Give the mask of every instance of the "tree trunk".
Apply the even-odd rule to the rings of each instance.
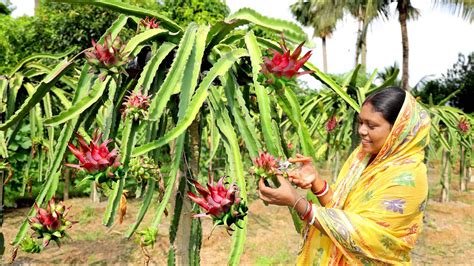
[[[460,166],[459,171],[460,191],[466,191],[467,189],[467,177],[465,173],[465,151],[461,145],[460,150]]]
[[[410,0],[398,0],[397,3],[397,9],[399,13],[399,22],[401,27],[402,45],[403,55],[402,78],[402,88],[405,90],[409,90],[409,49],[408,36],[407,27],[408,9],[410,5]]]
[[[441,193],[441,202],[448,202],[449,200],[449,185],[450,187],[449,180],[449,155],[447,151],[443,150],[442,154],[442,158],[441,167],[442,167],[441,172],[442,170],[441,181],[442,188]]]
[[[4,200],[4,170],[0,170],[0,227],[2,227],[3,223],[4,214],[3,212],[4,204],[3,206]]]
[[[326,37],[321,37],[322,42],[323,58],[323,70],[326,74],[328,70],[327,69],[327,58],[326,41]]]
[[[38,15],[38,11],[40,7],[40,4],[41,0],[35,0],[35,15]]]
[[[3,211],[4,187],[4,170],[0,170],[0,228],[2,227],[4,215]],[[2,230],[0,230],[0,262],[2,259],[2,257],[4,253],[5,247],[4,240],[4,236]]]
[[[90,197],[92,202],[95,203],[99,203],[100,201],[100,194],[99,194],[97,189],[97,185],[95,181],[94,180],[91,184],[91,192]]]
[[[177,198],[182,197],[181,207],[181,211],[179,219],[179,227],[177,224],[176,243],[176,265],[189,265],[189,240],[191,236],[192,214],[192,206],[189,198],[185,196],[188,190],[185,182],[184,185],[184,190],[182,194],[178,190]],[[181,181],[186,182],[186,181],[189,176],[187,173],[181,173]],[[187,167],[185,162],[184,168]],[[176,204],[179,204],[177,199]]]
[[[469,161],[466,165],[466,169],[465,171],[466,175],[466,179],[470,181],[468,182],[474,182],[474,175],[472,175],[471,169],[472,169],[470,165],[470,163]]]
[[[177,265],[190,265],[196,263],[196,256],[200,256],[195,252],[199,253],[201,243],[195,243],[194,238],[199,238],[202,233],[200,230],[192,232],[192,227],[196,228],[196,223],[200,223],[200,219],[193,219],[190,214],[193,212],[191,202],[188,197],[184,197],[183,200],[182,210],[179,224],[176,242],[176,261]],[[187,169],[186,174],[191,178],[197,178],[199,174],[200,146],[201,135],[199,115],[189,127],[189,144],[190,148],[188,153],[190,158],[189,161],[184,160],[184,169]],[[187,185],[183,197],[189,191],[189,187]],[[194,232],[200,235],[198,236],[193,236]],[[199,257],[197,257],[197,263],[199,263]]]
[[[63,198],[65,201],[69,199],[69,188],[70,184],[71,170],[69,168],[65,168],[64,173],[64,185]]]
[[[362,44],[361,45],[361,62],[362,68],[364,72],[362,73],[365,73],[367,62],[367,33],[365,30],[365,32]]]
[[[355,57],[355,65],[356,67],[359,63],[360,50],[359,48],[362,36],[362,30],[363,24],[362,20],[359,19],[358,22],[358,26],[357,37],[355,51],[356,52]]]

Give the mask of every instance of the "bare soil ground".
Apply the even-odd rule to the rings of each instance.
[[[70,239],[65,240],[60,249],[53,242],[40,254],[29,254],[19,251],[15,264],[33,264],[37,265],[58,264],[143,264],[143,256],[137,243],[132,239],[124,239],[123,234],[134,221],[141,202],[134,200],[129,201],[128,211],[123,224],[113,226],[111,230],[101,225],[102,214],[106,206],[105,202],[94,204],[87,198],[77,198],[66,201],[67,206],[72,205],[72,217],[79,222],[70,231]],[[436,265],[457,264],[470,265],[474,256],[474,185],[470,184],[471,191],[461,193],[456,191],[452,192],[452,201],[448,203],[436,202],[437,194],[433,192],[432,198],[429,202],[424,230],[412,255],[414,265],[432,264]],[[250,205],[248,230],[244,253],[241,260],[242,265],[294,264],[300,237],[295,231],[287,208],[263,205],[261,201],[255,200]],[[203,239],[201,257],[201,265],[225,265],[229,254],[231,240],[224,228],[218,228],[209,236],[212,226],[210,220],[203,220]],[[156,245],[150,252],[152,256],[151,263],[161,265],[166,264],[166,255],[169,247],[168,230],[170,217],[167,217],[159,229],[159,237]],[[8,211],[2,229],[7,243],[13,239],[28,210],[23,208]],[[7,247],[2,263],[7,263],[10,257],[11,248]],[[432,186],[436,192],[435,180]],[[146,217],[144,224],[151,218]]]

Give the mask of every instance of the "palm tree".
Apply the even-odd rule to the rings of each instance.
[[[345,6],[349,13],[357,19],[359,25],[356,46],[355,64],[358,65],[360,57],[360,63],[363,67],[366,65],[367,47],[367,33],[368,27],[375,19],[380,18],[388,18],[389,10],[389,5],[390,1],[384,0],[346,0]]]
[[[417,10],[413,7],[410,0],[392,0],[392,2],[397,2],[397,9],[399,22],[401,27],[403,56],[402,75],[402,88],[408,91],[409,87],[408,81],[409,79],[409,48],[407,28],[407,21],[410,19],[416,19],[419,14]],[[474,21],[474,0],[434,0],[434,5],[440,4],[448,7],[454,12],[462,15],[465,19],[469,19],[471,22]]]
[[[327,73],[327,62],[326,39],[330,38],[335,29],[337,23],[343,16],[343,6],[341,1],[313,0],[306,1],[300,0],[291,6],[290,5],[291,11],[296,18],[298,22],[305,26],[309,26],[313,28],[313,37],[318,37],[322,39],[323,59],[323,71]]]
[[[377,73],[377,79],[383,83],[387,81],[395,75],[399,76],[398,75],[400,69],[397,62],[394,62],[393,65],[388,66],[386,67],[381,71]],[[397,77],[393,82],[392,84],[396,86],[400,86],[401,84],[401,79],[400,81]]]
[[[402,88],[405,90],[409,90],[409,83],[408,85],[409,77],[409,47],[408,38],[407,21],[410,19],[415,19],[419,16],[419,12],[411,4],[411,0],[397,0],[397,6],[398,18],[400,25],[401,29],[402,45],[402,56],[403,60],[402,67]]]
[[[455,14],[460,15],[465,19],[469,20],[471,23],[474,22],[474,0],[434,0],[434,4],[437,5],[441,4],[442,5],[446,6],[451,9],[451,11]]]

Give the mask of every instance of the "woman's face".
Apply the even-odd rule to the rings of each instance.
[[[373,105],[371,103],[367,103],[362,106],[362,108],[358,118],[358,123],[359,125],[358,132],[361,138],[362,149],[366,152],[375,155],[380,151],[383,145],[391,130],[392,125],[384,118],[381,112],[377,112],[373,109]]]

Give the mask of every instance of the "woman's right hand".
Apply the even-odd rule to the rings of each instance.
[[[300,154],[296,154],[296,158],[290,158],[287,160],[291,163],[301,163],[302,166],[292,171],[288,171],[288,177],[289,181],[301,188],[308,189],[312,188],[313,184],[321,178],[318,172],[312,163],[312,157],[306,157]]]

